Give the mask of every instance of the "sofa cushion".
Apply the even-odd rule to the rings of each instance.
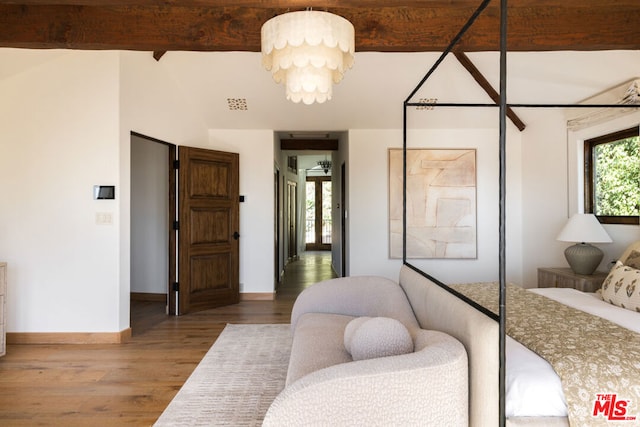
[[[361,360],[405,354],[413,351],[414,347],[412,338],[406,327],[399,321],[395,319],[384,317],[373,317],[375,318],[355,319],[350,322],[345,331],[352,329],[349,325],[354,324],[352,333],[350,331],[350,340],[345,339],[345,344],[348,344],[347,349],[354,360]]]
[[[378,316],[395,318],[402,322],[409,330],[419,327],[406,295],[398,283],[384,277],[368,276],[352,276],[333,279],[317,283],[307,288],[298,296],[292,310],[291,319],[292,331],[295,331],[296,325],[300,316],[306,313],[330,313],[348,315],[355,317],[364,316],[374,317]]]
[[[343,337],[346,325],[355,317],[336,314],[322,313],[306,313],[299,318],[294,332],[291,352],[286,382],[287,386],[304,376],[312,372],[331,366],[352,361],[350,354],[345,350]]]

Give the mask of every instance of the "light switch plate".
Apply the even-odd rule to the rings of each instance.
[[[112,225],[113,223],[113,216],[112,212],[97,212],[96,215],[96,224],[99,225]]]

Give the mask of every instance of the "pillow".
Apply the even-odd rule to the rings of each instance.
[[[603,300],[620,307],[640,312],[640,270],[626,265],[619,261],[617,261],[615,266],[610,271],[602,286],[602,296]]]
[[[625,260],[623,262],[625,265],[636,269],[640,269],[640,252],[635,250],[632,250]]]
[[[361,360],[405,354],[412,352],[414,348],[413,341],[406,327],[399,321],[395,319],[383,317],[376,317],[372,318],[358,318],[351,321],[345,329],[345,347],[351,355],[353,360]]]
[[[362,316],[364,317],[358,317],[350,321],[345,328],[344,335],[344,346],[347,351],[351,354],[351,343],[355,332],[363,323],[372,317]]]

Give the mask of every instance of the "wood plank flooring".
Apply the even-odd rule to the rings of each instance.
[[[330,263],[330,253],[305,253],[301,259],[288,265],[275,301],[246,301],[236,305],[175,317],[166,317],[164,303],[132,302],[132,339],[124,344],[94,345],[8,345],[6,357],[0,358],[0,426],[149,426],[154,423],[219,335],[227,323],[289,323],[292,305],[299,292],[311,284],[334,276]]]

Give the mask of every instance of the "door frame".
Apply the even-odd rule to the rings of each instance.
[[[341,237],[341,277],[347,277],[347,253],[346,242],[347,238],[346,227],[347,220],[346,207],[346,165],[344,161],[340,168],[340,185],[341,189],[340,200],[340,213],[341,231],[340,229]]]
[[[168,244],[167,250],[168,264],[166,291],[167,314],[175,314],[175,307],[172,313],[172,300],[175,306],[175,298],[171,291],[173,285],[177,280],[177,266],[176,262],[177,248],[176,231],[173,226],[176,219],[177,204],[176,199],[176,176],[175,165],[177,149],[175,144],[142,134],[134,131],[130,131],[130,138],[135,137],[167,146],[168,150],[167,160],[169,173],[167,178],[168,184],[167,204],[168,208],[166,229],[168,234]]]
[[[287,244],[287,260],[288,262],[296,260],[299,258],[298,253],[298,204],[297,183],[287,179],[287,202],[286,206]]]
[[[333,181],[331,176],[307,176],[305,180],[305,195],[306,193],[306,183],[311,182],[315,182],[315,198],[314,202],[315,206],[315,222],[314,226],[315,234],[315,239],[314,243],[305,243],[305,247],[307,251],[319,250],[326,251],[331,250],[331,244],[326,244],[322,242],[322,233],[323,229],[322,224],[323,196],[322,198],[323,190],[323,182],[329,182],[333,185]],[[305,212],[305,221],[307,220]],[[332,188],[332,194],[333,192],[333,187]]]

